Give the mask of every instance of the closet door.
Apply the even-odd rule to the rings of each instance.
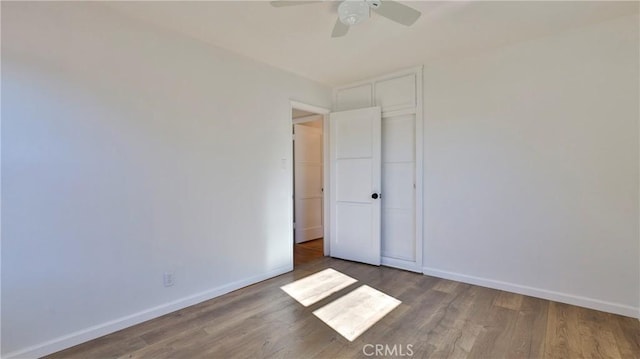
[[[381,113],[379,106],[363,109],[330,113],[330,184],[331,188],[330,203],[330,226],[331,230],[330,255],[334,257],[376,265],[381,264],[381,241],[380,237],[381,217]]]

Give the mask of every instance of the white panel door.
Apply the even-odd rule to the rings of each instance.
[[[382,205],[382,252],[383,264],[386,258],[398,261],[406,261],[405,267],[409,267],[410,262],[416,262],[415,207],[415,119],[413,114],[382,119],[382,165],[383,181],[382,179],[384,197]]]
[[[369,107],[373,105],[372,90],[372,84],[366,84],[358,86],[339,90],[336,94],[336,109],[340,111],[345,110],[364,108]]]
[[[416,78],[415,74],[410,74],[405,76],[387,79],[375,83],[375,104],[383,109],[383,112],[387,112],[409,108],[415,108],[416,104]]]
[[[323,237],[323,195],[322,188],[323,184],[322,133],[321,129],[295,123],[294,128],[295,137],[294,142],[294,168],[295,228],[295,242],[299,243]]]
[[[330,113],[330,143],[329,148],[331,193],[330,194],[330,254],[334,257],[377,265],[381,263],[381,243],[380,239],[381,217],[381,110],[378,106],[364,109]]]

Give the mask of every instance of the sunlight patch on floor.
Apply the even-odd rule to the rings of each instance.
[[[399,305],[402,302],[365,284],[355,290],[313,312],[313,314],[324,322],[344,337],[350,341],[354,340]]]
[[[356,282],[357,280],[330,268],[324,270],[311,275],[281,287],[281,289],[306,307],[315,303],[348,286]]]

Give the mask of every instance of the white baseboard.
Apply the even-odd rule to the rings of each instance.
[[[306,228],[308,229],[303,229],[301,235],[297,236],[296,237],[296,243],[301,243],[321,238],[323,238],[323,234],[324,228],[323,226],[315,226],[317,227]]]
[[[472,276],[463,274],[440,270],[433,268],[423,267],[423,274],[432,276],[476,285],[525,295],[554,301],[583,307],[640,319],[640,308],[617,303],[608,302],[576,295],[537,288],[490,279]]]
[[[225,294],[230,292],[267,279],[292,271],[293,267],[290,265],[275,269],[265,273],[234,282],[202,292],[167,303],[104,323],[81,330],[55,339],[3,355],[4,359],[15,358],[38,358],[85,342],[146,321]]]

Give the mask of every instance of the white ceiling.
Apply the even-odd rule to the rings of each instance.
[[[538,2],[534,1],[514,2],[460,2],[402,1],[423,12],[423,16],[411,27],[405,27],[374,14],[371,19],[354,27],[344,38],[331,38],[330,34],[336,19],[337,3],[330,1],[293,7],[275,8],[265,1],[242,1],[170,2],[110,2],[105,5],[127,16],[182,33],[210,44],[224,48],[271,65],[329,85],[339,85],[408,67],[463,57],[486,50],[626,15],[638,14],[639,2]]]

